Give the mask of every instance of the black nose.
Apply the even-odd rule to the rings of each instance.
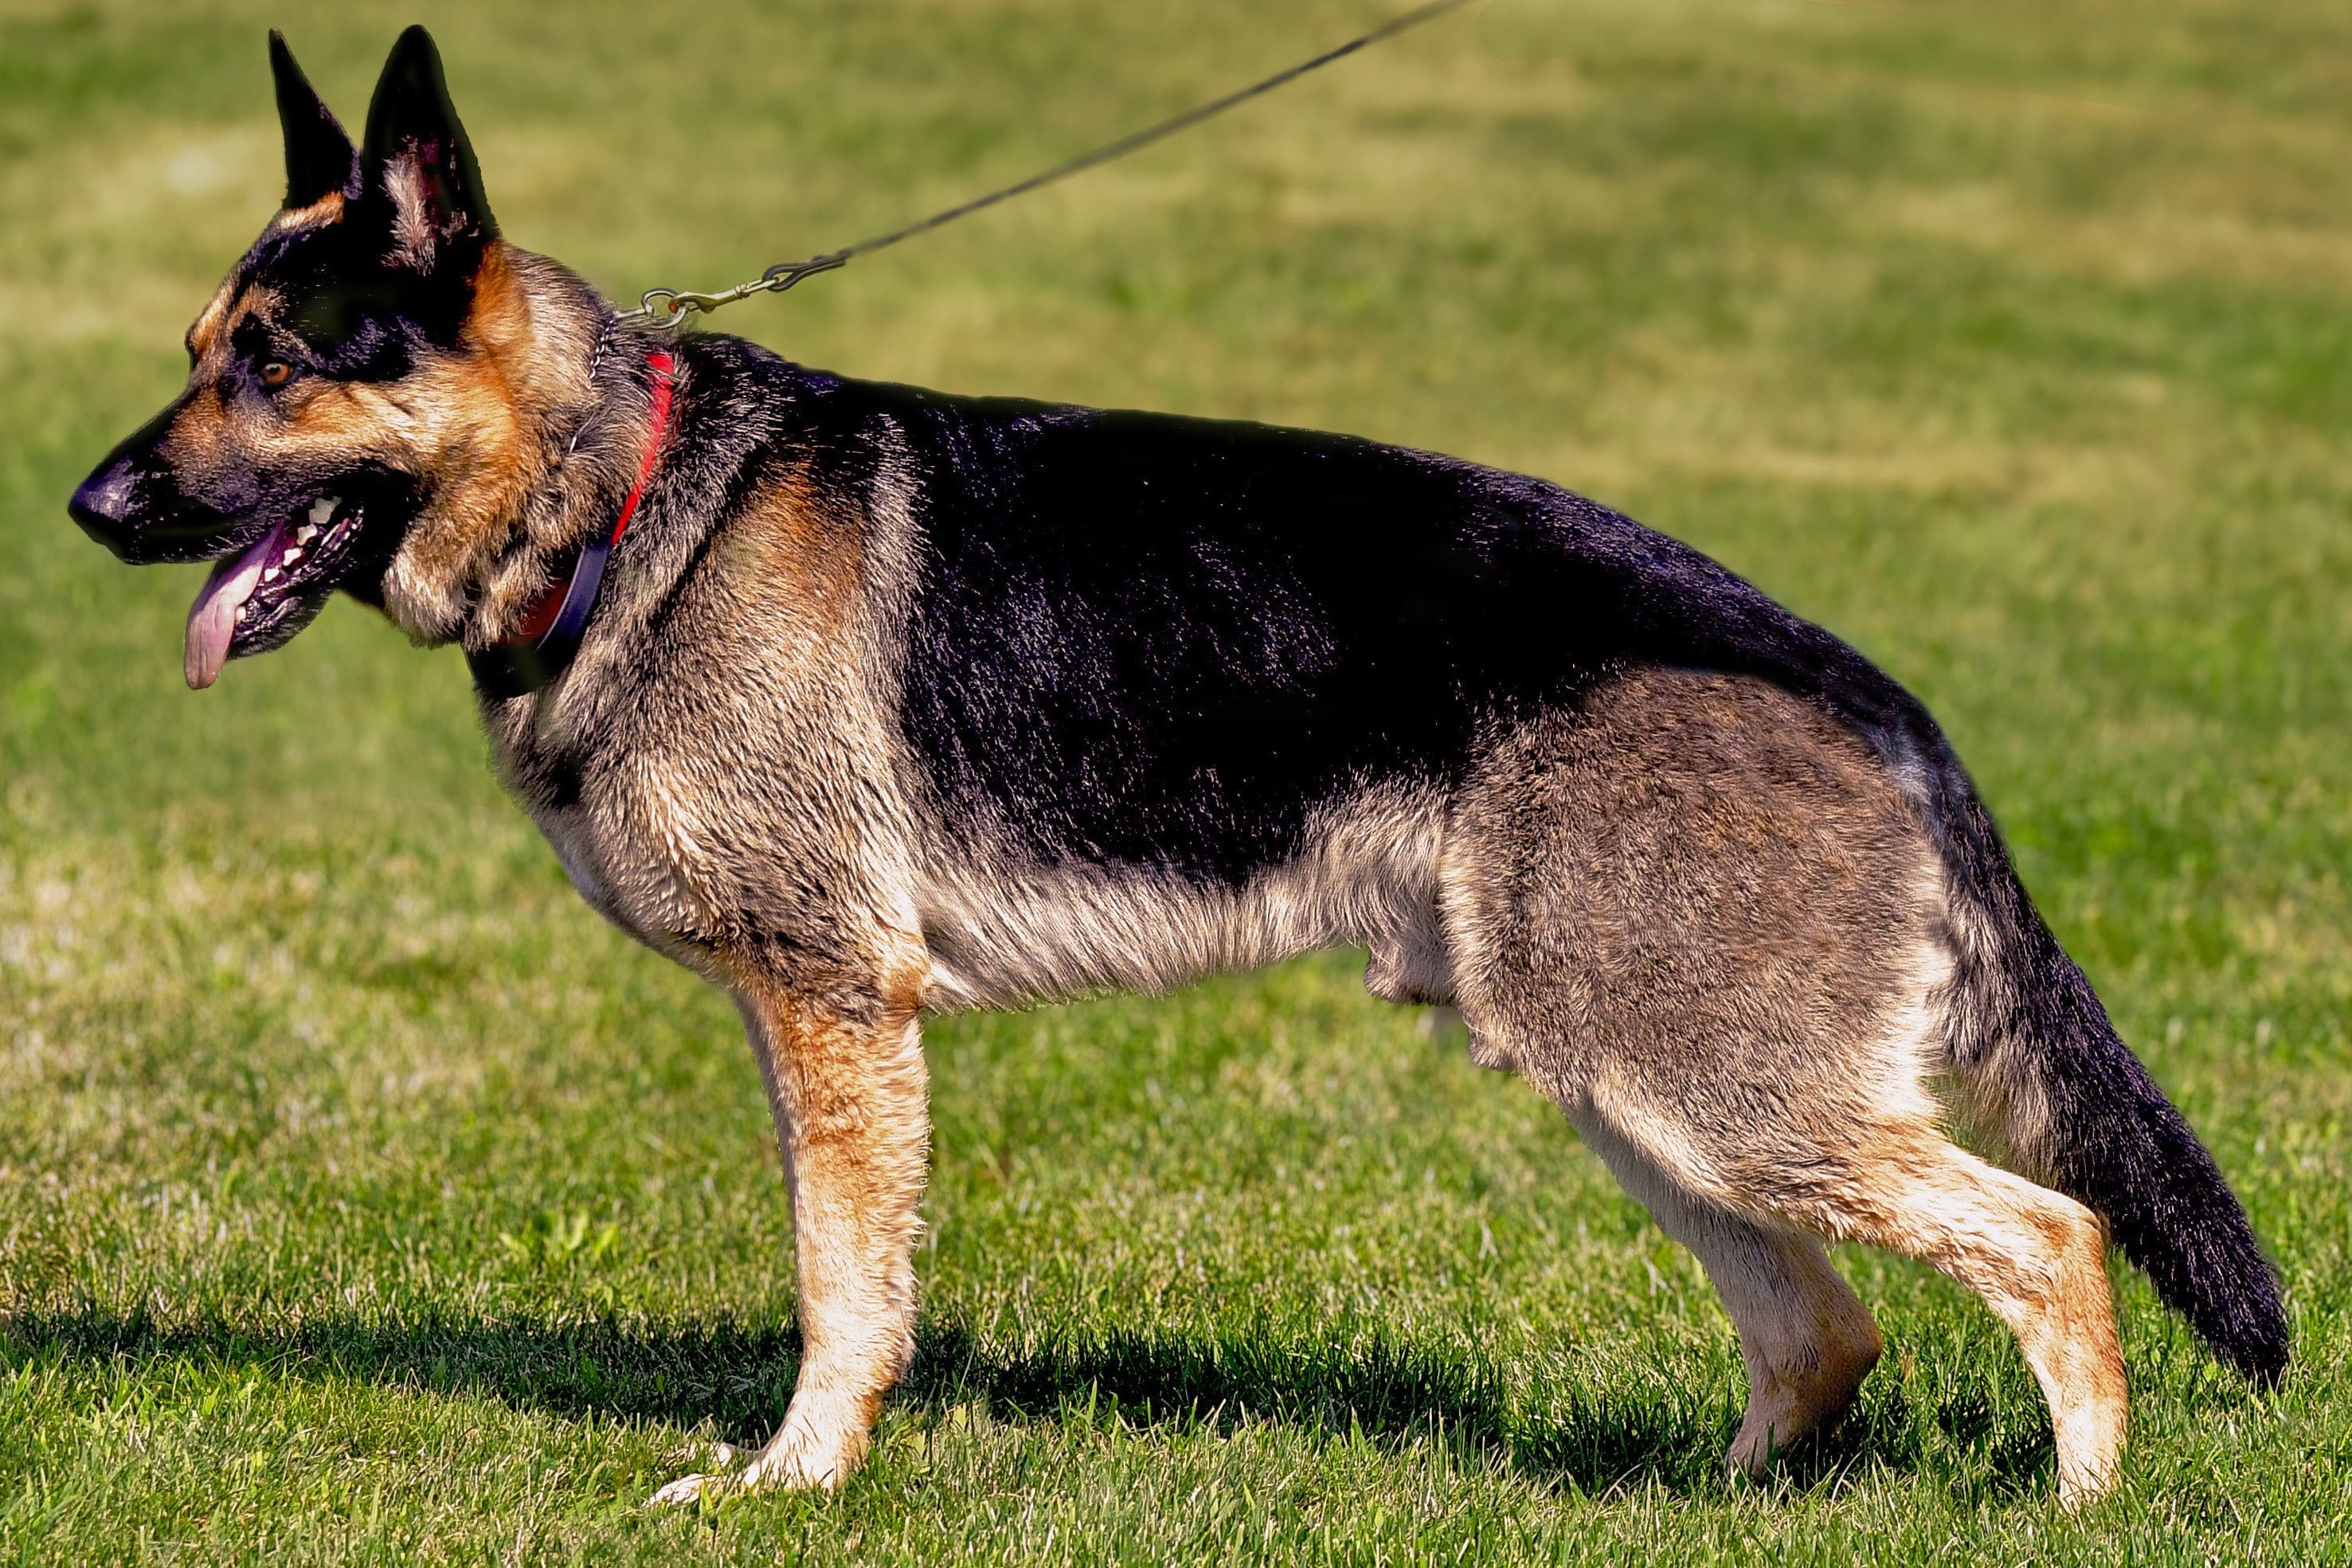
[[[69,514],[89,537],[121,556],[131,534],[127,523],[132,510],[138,473],[130,458],[115,456],[101,464],[76,490],[68,502]]]

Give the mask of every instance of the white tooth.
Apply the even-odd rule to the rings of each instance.
[[[275,565],[265,570],[261,576],[261,580],[266,583],[274,581],[283,575],[282,569]]]
[[[306,523],[299,528],[295,537],[298,544],[306,545],[315,538],[320,531],[317,525]]]
[[[241,604],[237,607],[236,613],[236,620],[238,623],[242,623],[246,621],[247,616],[248,605]]]
[[[331,517],[339,502],[335,497],[322,497],[313,503],[309,513],[309,520],[314,526],[324,527]]]
[[[302,552],[299,547],[290,547],[283,553],[279,563],[281,567],[289,566],[301,558]]]

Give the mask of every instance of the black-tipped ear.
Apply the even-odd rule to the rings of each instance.
[[[367,197],[388,206],[395,254],[413,266],[430,268],[441,262],[444,252],[475,251],[499,233],[484,194],[476,158],[449,99],[437,50],[423,26],[412,26],[402,34],[386,62],[370,105],[362,150],[362,173]]]
[[[331,193],[357,193],[358,156],[339,121],[311,87],[291,54],[280,31],[269,32],[269,50],[278,110],[283,133],[288,185],[285,205],[289,208],[307,207]]]

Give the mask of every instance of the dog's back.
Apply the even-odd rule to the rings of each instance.
[[[1034,855],[1133,862],[1232,881],[1300,852],[1308,818],[1369,784],[1459,781],[1480,736],[1535,714],[1575,706],[1591,685],[1636,664],[1734,669],[1808,692],[1840,709],[1874,712],[1907,701],[1877,670],[1696,552],[1552,484],[1349,437],[1256,425],[983,400],[814,377],[821,394],[803,398],[823,449],[872,454],[865,470],[826,477],[903,493],[916,541],[902,690],[907,737],[942,794],[992,815]]]

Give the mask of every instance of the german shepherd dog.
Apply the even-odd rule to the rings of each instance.
[[[273,34],[287,200],[188,330],[186,390],[104,459],[70,501],[79,525],[129,563],[215,560],[185,633],[188,683],[289,642],[339,589],[382,610],[422,644],[463,643],[500,772],[596,911],[734,995],[768,1088],[792,1190],[803,1362],[782,1429],[741,1468],[664,1487],[660,1501],[744,1486],[830,1487],[859,1463],[877,1406],[910,1360],[928,1125],[923,1014],[1183,982],[1338,944],[1366,947],[1375,996],[1460,1009],[1474,1061],[1523,1074],[1705,1268],[1737,1327],[1750,1393],[1728,1459],[1751,1474],[1847,1408],[1883,1342],[1822,1243],[1853,1239],[1926,1261],[1978,1292],[2020,1341],[2052,1411],[2060,1494],[2074,1505],[2114,1481],[2126,1426],[2125,1378],[2104,1259],[2111,1239],[2227,1363],[2266,1384],[2286,1368],[2290,1334],[2273,1280],[2232,1193],[2038,915],[1967,776],[1924,706],[1856,653],[1695,551],[1549,483],[1340,435],[942,394],[826,375],[722,335],[674,336],[622,317],[570,270],[503,241],[428,36],[411,28],[390,54],[356,150]],[[2000,1166],[1952,1141],[1955,1116],[1986,1127]]]

